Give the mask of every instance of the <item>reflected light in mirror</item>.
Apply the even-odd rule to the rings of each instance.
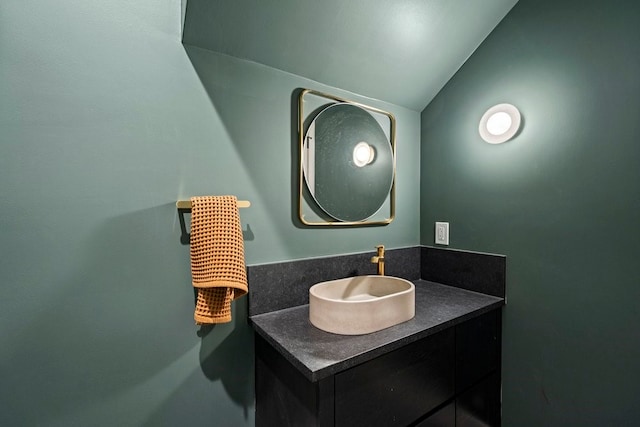
[[[498,104],[488,109],[481,118],[479,126],[479,132],[482,138],[487,142],[493,144],[497,144],[505,142],[513,138],[520,128],[521,118],[519,110],[514,106],[510,104]]]
[[[371,163],[374,159],[375,155],[375,151],[372,146],[365,142],[360,142],[354,147],[353,154],[353,161],[356,166],[361,167],[365,166]]]

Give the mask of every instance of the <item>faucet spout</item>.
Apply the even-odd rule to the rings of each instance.
[[[383,276],[384,276],[384,267],[385,261],[384,254],[385,250],[383,245],[380,245],[376,246],[377,251],[377,255],[372,257],[371,260],[372,263],[377,264],[377,274]]]

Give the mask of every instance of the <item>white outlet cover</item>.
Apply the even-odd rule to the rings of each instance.
[[[435,222],[435,243],[443,245],[449,245],[449,222]]]

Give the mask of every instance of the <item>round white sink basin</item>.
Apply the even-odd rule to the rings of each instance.
[[[404,279],[388,276],[359,276],[318,283],[309,289],[309,315],[311,323],[318,328],[331,333],[346,335],[357,335],[375,332],[406,321],[412,319],[415,315],[415,288],[414,284]]]

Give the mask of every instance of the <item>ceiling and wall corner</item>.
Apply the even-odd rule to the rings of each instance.
[[[252,0],[222,1],[188,0],[183,39],[183,43],[268,66],[357,94],[419,111],[424,108],[517,2],[513,0],[472,1],[464,0],[351,0],[280,0],[277,4]]]

